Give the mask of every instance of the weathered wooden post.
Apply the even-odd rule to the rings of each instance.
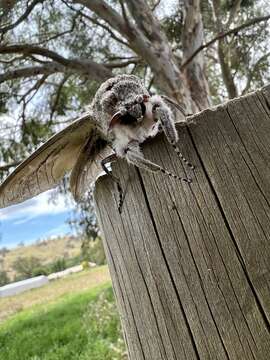
[[[229,102],[215,109],[205,111],[195,117],[196,124],[188,129],[180,129],[180,146],[183,152],[196,166],[193,182],[190,186],[167,178],[163,174],[153,175],[129,166],[124,162],[117,163],[113,170],[128,186],[123,212],[120,217],[116,207],[114,186],[108,177],[102,177],[97,183],[95,195],[99,220],[104,236],[106,251],[129,354],[131,360],[229,359],[242,360],[265,360],[270,358],[270,149],[270,86],[252,94]],[[162,136],[143,147],[145,156],[181,175],[185,174],[182,165]]]

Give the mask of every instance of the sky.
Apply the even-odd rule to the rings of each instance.
[[[32,243],[39,239],[43,239],[60,235],[71,234],[72,230],[67,222],[71,215],[75,205],[70,200],[68,204],[65,201],[64,196],[58,194],[57,201],[51,201],[52,193],[54,191],[47,191],[23,203],[9,207],[4,209],[0,209],[0,248],[4,246],[9,248],[13,248],[18,244],[22,242],[26,244]]]

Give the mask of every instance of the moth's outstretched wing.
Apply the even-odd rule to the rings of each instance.
[[[19,165],[5,180],[0,186],[0,208],[6,207],[10,205],[22,202],[40,193],[56,186],[64,176],[66,172],[70,171],[75,164],[81,149],[89,138],[96,130],[97,125],[90,113],[86,113],[64,129],[53,136],[33,153],[33,154]]]
[[[98,133],[89,139],[82,149],[75,165],[72,171],[70,179],[70,188],[75,200],[77,201],[82,200],[85,194],[89,189],[91,183],[94,183],[97,178],[103,171],[101,164],[101,161],[113,153],[114,151],[106,142],[99,137],[98,138]]]

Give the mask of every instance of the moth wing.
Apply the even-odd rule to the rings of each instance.
[[[90,113],[86,113],[64,129],[54,135],[16,168],[4,181],[0,186],[0,208],[6,207],[26,200],[56,186],[67,172],[71,170],[79,156],[80,150],[87,140],[93,133],[97,126],[93,118]]]
[[[71,174],[70,181],[70,188],[75,200],[78,201],[82,200],[86,192],[88,191],[91,184],[94,183],[97,178],[103,171],[101,164],[102,160],[114,153],[114,150],[101,139],[92,137],[84,146],[81,150],[80,154],[74,167]]]

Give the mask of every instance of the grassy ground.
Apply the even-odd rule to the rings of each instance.
[[[75,293],[86,291],[98,285],[106,283],[110,280],[109,274],[107,266],[100,266],[102,267],[95,268],[79,273],[71,275],[65,278],[54,281],[43,287],[36,289],[11,297],[0,299],[0,323],[12,315],[40,304],[49,304],[58,301],[61,297],[68,296],[68,294],[77,294]]]
[[[43,299],[44,289],[37,289],[31,293],[36,293],[36,299],[40,299],[29,307],[29,300],[25,294],[21,299],[25,310],[11,316],[0,324],[0,360],[117,360],[126,359],[123,341],[120,335],[119,320],[113,298],[111,285],[108,281],[107,268],[98,269],[87,272],[87,276],[73,276],[69,279],[65,279],[70,286],[76,280],[83,286],[85,280],[88,284],[88,290],[77,289],[70,293],[59,291],[60,284],[56,286],[57,282],[51,285],[51,291],[56,295],[49,300],[45,295]],[[89,286],[90,279],[99,274],[103,272],[104,277],[98,286]],[[39,297],[37,295],[40,290]]]

